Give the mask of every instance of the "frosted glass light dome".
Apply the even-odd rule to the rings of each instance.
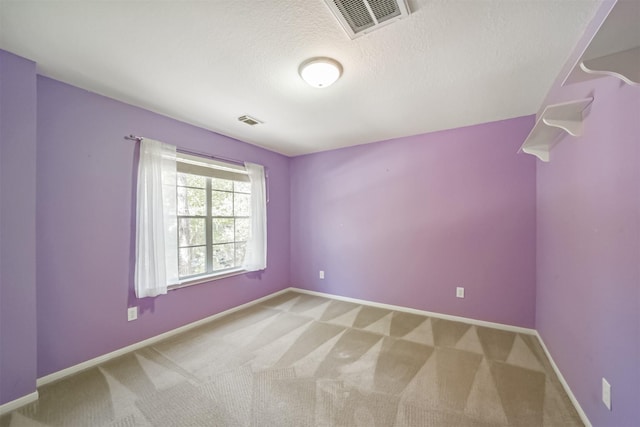
[[[324,88],[329,86],[335,82],[341,76],[342,66],[336,61],[330,58],[312,58],[302,63],[299,69],[299,73],[303,80],[313,87],[320,88]]]

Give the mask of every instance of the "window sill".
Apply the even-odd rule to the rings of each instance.
[[[238,275],[245,274],[247,271],[243,269],[234,269],[218,273],[204,276],[200,276],[186,279],[179,282],[178,284],[169,286],[167,290],[174,290],[182,288],[200,284],[205,283]]]

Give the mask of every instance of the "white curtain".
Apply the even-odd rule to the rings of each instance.
[[[167,293],[167,287],[178,282],[176,194],[176,147],[155,140],[143,139],[140,144],[140,155],[137,188],[135,289],[137,298],[151,297]]]
[[[254,271],[266,269],[267,250],[267,230],[266,207],[266,187],[264,167],[260,165],[251,163],[245,162],[245,167],[249,176],[251,185],[251,229],[250,236],[247,242],[246,252],[242,268],[248,271]]]

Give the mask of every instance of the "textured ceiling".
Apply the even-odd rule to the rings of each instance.
[[[58,1],[0,0],[0,47],[37,62],[40,74],[288,155],[297,155],[526,115],[536,113],[544,97],[599,4],[597,0],[480,0],[460,1],[410,0],[411,16],[351,41],[322,0],[255,1],[243,0],[177,1]],[[330,56],[343,64],[343,77],[330,88],[316,89],[306,85],[297,75],[299,63],[313,56]],[[251,127],[236,120],[245,113],[264,121],[262,125]]]

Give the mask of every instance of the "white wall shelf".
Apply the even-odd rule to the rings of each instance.
[[[565,85],[604,76],[615,76],[629,85],[640,86],[640,2],[636,1],[623,0],[616,3],[563,83]]]
[[[539,117],[533,128],[520,148],[519,152],[524,152],[535,156],[544,162],[548,162],[550,158],[550,151],[559,141],[565,132],[573,136],[581,136],[583,128],[583,111],[593,102],[593,97],[547,106]]]

